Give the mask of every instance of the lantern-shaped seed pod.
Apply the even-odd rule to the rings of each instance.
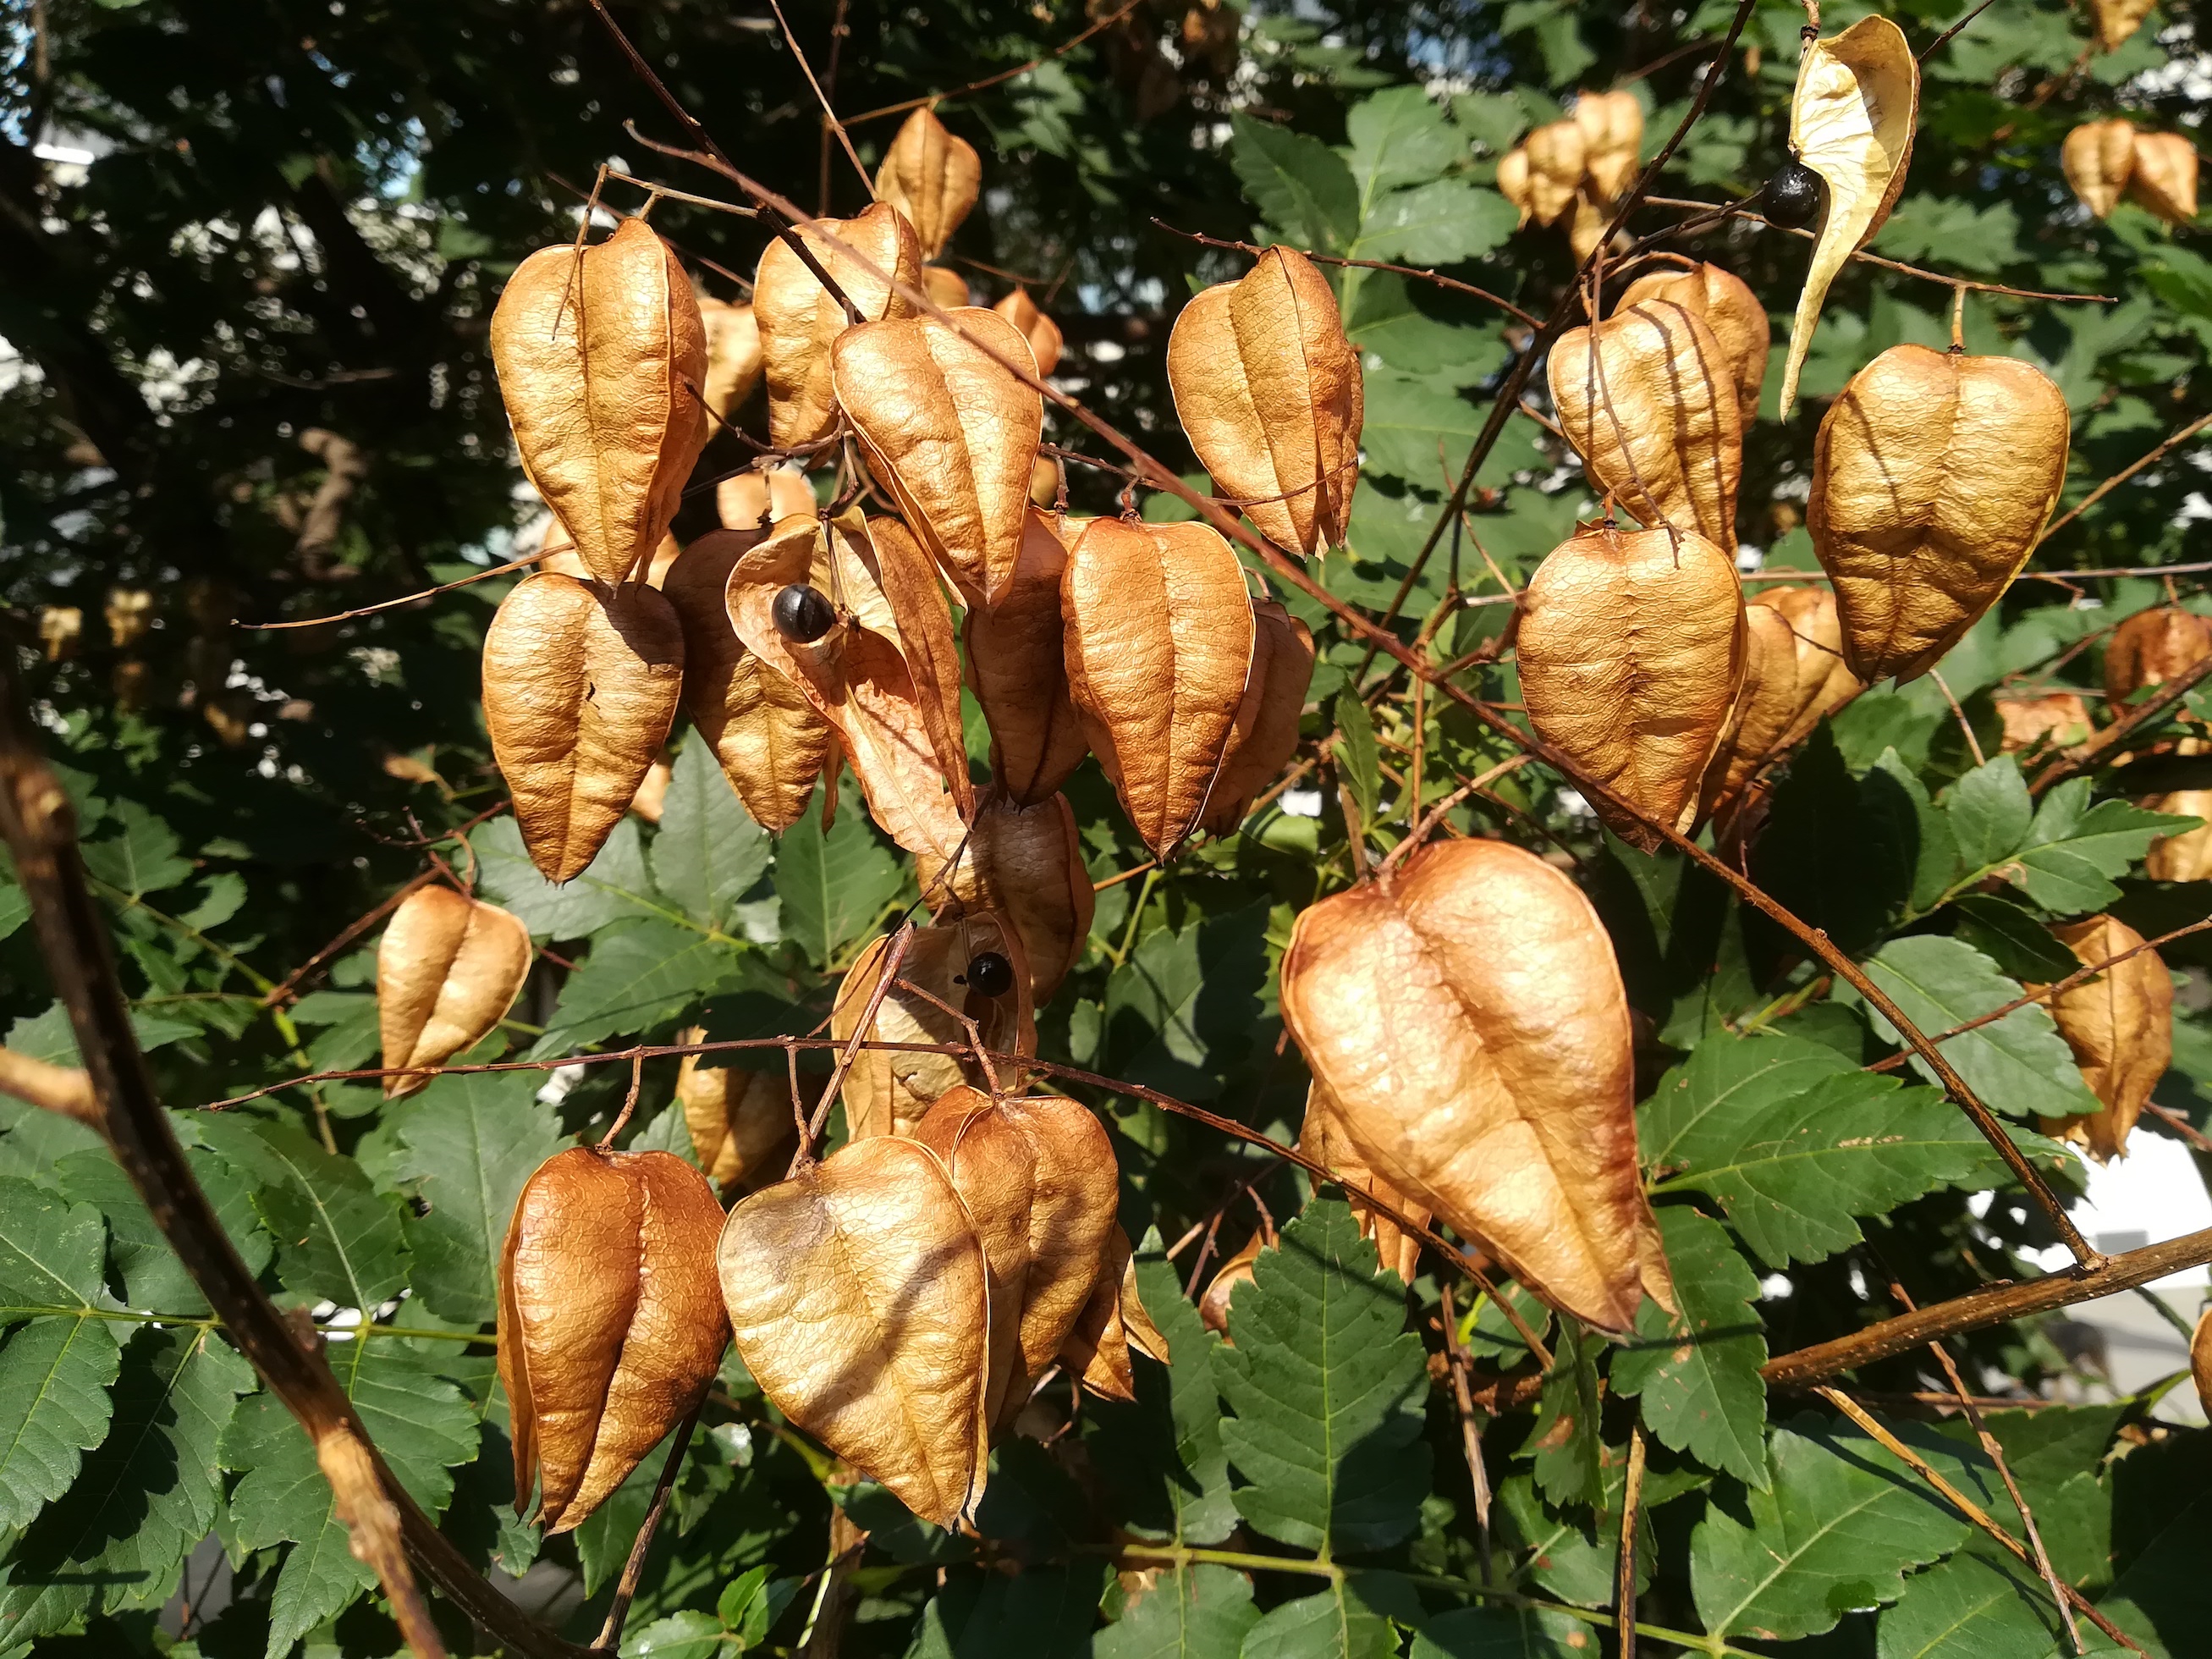
[[[1547,226],[1555,222],[1573,204],[1585,178],[1587,139],[1581,126],[1571,118],[1540,126],[1526,135],[1522,146],[1527,162],[1529,211],[1538,223]]]
[[[1590,196],[1601,206],[1617,202],[1636,174],[1644,131],[1644,111],[1632,92],[1624,89],[1601,93],[1583,92],[1577,99],[1572,116],[1584,137],[1584,164]]]
[[[2097,218],[2107,217],[2127,188],[2134,171],[2136,134],[2132,124],[2122,118],[2082,124],[2069,132],[2061,147],[2062,167],[2070,188]]]
[[[2192,224],[2197,213],[2197,192],[2199,157],[2191,140],[2179,133],[2136,133],[2134,142],[2134,162],[2126,189],[2130,197],[2153,213],[2173,225]]]
[[[1741,429],[1747,434],[1757,417],[1759,397],[1770,356],[1771,331],[1767,312],[1747,284],[1721,266],[1707,263],[1688,270],[1656,272],[1636,280],[1623,295],[1616,311],[1625,311],[1650,299],[1676,301],[1699,319],[1712,333],[1730,370],[1737,392]]]
[[[2031,754],[2042,750],[2069,748],[2085,742],[2094,726],[2084,699],[2073,692],[2053,692],[2034,696],[1996,698],[1996,705],[2002,724],[2001,752]]]
[[[1700,811],[1705,817],[1721,817],[1737,800],[1761,768],[1809,736],[1820,720],[1856,696],[1863,687],[1843,662],[1839,623],[1832,595],[1824,588],[1793,586],[1765,587],[1746,602],[1747,664],[1744,680],[1723,743],[1706,771]]]
[[[2193,816],[2204,821],[2199,826],[2154,842],[2145,861],[2144,872],[2154,880],[2176,882],[2212,879],[2212,790],[2185,790],[2146,799],[2138,804],[2148,810],[2166,814]]]
[[[758,264],[753,301],[768,390],[770,441],[786,449],[817,443],[834,429],[837,408],[831,369],[831,347],[852,319],[784,239],[771,239]],[[915,308],[896,286],[921,287],[922,256],[913,226],[896,207],[881,200],[850,221],[823,220],[795,233],[865,319],[911,317]],[[841,247],[850,247],[891,280],[875,275]]]
[[[975,205],[980,192],[981,161],[974,147],[951,132],[929,107],[916,108],[903,122],[886,153],[876,179],[877,200],[898,210],[913,224],[923,258],[934,259]]]
[[[379,944],[377,999],[384,1066],[390,1071],[422,1070],[385,1079],[382,1090],[387,1099],[400,1099],[428,1085],[434,1068],[482,1041],[499,1024],[520,993],[534,957],[527,928],[518,917],[499,907],[439,886],[425,886],[410,894],[397,908]]]
[[[2100,1111],[2043,1121],[2045,1132],[2081,1146],[2100,1163],[2124,1155],[2130,1130],[2172,1060],[2172,981],[2164,963],[2134,929],[2106,915],[2053,928],[2054,934],[2085,967],[2103,963],[2132,951],[2136,953],[2050,999],[2051,1016],[2071,1049],[2084,1082],[2102,1104]]]

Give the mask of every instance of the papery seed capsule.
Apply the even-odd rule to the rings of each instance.
[[[985,996],[995,998],[1005,994],[1013,985],[1012,968],[1006,957],[995,951],[985,951],[975,956],[968,963],[965,977],[970,988]]]
[[[1810,224],[1819,214],[1826,188],[1818,175],[1793,156],[1772,174],[1760,197],[1760,210],[1770,222],[1784,228],[1802,228]]]
[[[835,623],[835,612],[827,599],[818,590],[805,583],[793,583],[780,590],[774,603],[773,618],[777,629],[785,638],[800,643],[811,643],[822,638]]]

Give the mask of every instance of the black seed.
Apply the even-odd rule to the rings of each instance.
[[[1794,157],[1784,164],[1771,178],[1761,194],[1760,210],[1771,222],[1786,228],[1799,228],[1809,226],[1820,214],[1826,195],[1826,185],[1818,174]]]
[[[793,583],[780,590],[772,605],[774,626],[788,641],[810,644],[822,638],[834,624],[836,616],[825,595],[805,583]]]
[[[965,977],[970,987],[984,996],[994,998],[1002,996],[1013,988],[1014,976],[1012,965],[1005,955],[994,951],[983,951],[972,957],[968,964]]]

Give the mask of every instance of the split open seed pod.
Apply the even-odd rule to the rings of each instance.
[[[2083,698],[2071,692],[2055,692],[2034,696],[1996,698],[1996,707],[2002,723],[2001,752],[2026,754],[2073,747],[2086,741],[2095,726]]]
[[[1018,934],[1010,923],[995,915],[976,911],[945,923],[915,929],[891,988],[884,994],[866,1042],[963,1046],[970,1040],[959,1016],[974,1022],[984,1047],[994,1054],[1035,1054],[1036,1036],[1028,966]],[[908,1133],[937,1101],[963,1083],[988,1088],[991,1078],[981,1063],[965,1054],[865,1048],[857,1054],[842,1087],[848,1132],[853,1138]],[[831,1035],[842,1044],[860,1030],[896,934],[872,940],[841,982],[831,1016]],[[1001,957],[1012,972],[1006,990],[988,995],[976,959],[988,954]],[[1014,1067],[994,1061],[1000,1089],[1020,1086]]]
[[[1585,179],[1587,140],[1581,126],[1570,118],[1534,128],[1523,139],[1522,148],[1527,160],[1529,210],[1537,222],[1547,226],[1555,222],[1572,204]]]
[[[925,899],[945,921],[970,912],[994,912],[1012,924],[1023,942],[1035,1004],[1047,1002],[1085,951],[1095,912],[1095,893],[1084,860],[1073,812],[1065,798],[1057,794],[1026,807],[994,791],[982,800],[971,823],[967,843],[948,875],[945,861],[933,854],[917,855],[917,877]]]
[[[1315,904],[1299,915],[1281,969],[1283,1015],[1365,1168],[1510,1264],[1521,1280],[1553,1305],[1608,1333],[1632,1328],[1642,1293],[1673,1307],[1671,1283],[1638,1170],[1629,1010],[1611,943],[1589,902],[1566,876],[1529,853],[1500,842],[1468,840],[1429,845],[1386,876]]]
[[[434,1068],[485,1038],[507,1012],[527,976],[533,955],[526,924],[506,910],[440,886],[425,886],[410,894],[397,908],[379,944],[377,1000],[385,1068]],[[402,1098],[427,1086],[433,1076],[427,1069],[415,1074],[385,1078],[382,1091],[387,1100]]]
[[[1061,588],[1068,553],[1054,520],[1034,511],[1029,514],[1008,589],[994,605],[969,605],[964,618],[965,678],[991,732],[994,781],[1010,799],[1024,805],[1050,799],[1081,763],[1090,747],[1068,691]]]
[[[1735,368],[1712,331],[1695,311],[1678,301],[1654,298],[1625,308],[1603,322],[1563,333],[1551,351],[1547,371],[1563,430],[1583,459],[1594,491],[1615,497],[1650,528],[1668,525],[1734,550],[1736,501],[1741,471],[1742,430]]]
[[[524,1185],[507,1232],[498,1285],[497,1364],[512,1409],[517,1513],[526,1510],[534,1479],[541,1498],[540,1517],[549,1534],[572,1530],[608,1498],[653,1447],[696,1407],[714,1380],[729,1334],[714,1272],[714,1252],[723,1214],[703,1175],[675,1156],[661,1152],[631,1153],[577,1146],[548,1159]]]
[[[1219,836],[1235,832],[1255,799],[1279,777],[1297,751],[1300,722],[1311,681],[1316,656],[1310,630],[1271,598],[1255,603],[1255,656],[1220,770],[1200,827]]]
[[[1018,285],[992,308],[1011,323],[1030,343],[1040,377],[1048,377],[1054,373],[1063,352],[1063,335],[1056,323],[1034,303],[1025,288]]]
[[[1263,535],[1288,550],[1308,556],[1345,541],[1357,476],[1364,397],[1358,356],[1343,332],[1338,307],[1327,281],[1304,254],[1280,246],[1269,248],[1241,280],[1206,289],[1183,308],[1170,334],[1166,366],[1177,415],[1202,465]]]
[[[2128,196],[2160,218],[2178,226],[2193,223],[2197,216],[2198,155],[2191,140],[2180,133],[2138,133],[2134,138],[2134,162],[2127,186]]]
[[[1903,32],[1887,16],[1865,16],[1832,39],[1807,44],[1792,102],[1790,146],[1799,162],[1820,176],[1827,186],[1826,203],[1793,323],[1780,397],[1780,415],[1786,420],[1794,406],[1800,372],[1830,286],[1851,255],[1877,233],[1901,194],[1917,125],[1920,74],[1917,59]]]
[[[2099,218],[2107,217],[2125,191],[2134,172],[2136,135],[2132,124],[2122,118],[2082,124],[2069,132],[2061,147],[2062,167],[2068,182],[2080,200]]]
[[[1136,1398],[1131,1354],[1138,1352],[1164,1365],[1171,1363],[1169,1345],[1143,1305],[1135,1276],[1133,1249],[1125,1233],[1116,1225],[1109,1237],[1101,1273],[1089,1302],[1060,1348],[1060,1361],[1084,1389],[1101,1398],[1133,1401]]]
[[[831,344],[848,327],[848,314],[781,237],[770,241],[757,267],[753,302],[768,388],[770,439],[776,447],[788,448],[817,442],[834,428],[836,404],[831,371]],[[832,239],[866,257],[876,270],[913,289],[921,285],[922,257],[912,225],[896,208],[879,201],[850,221],[827,220],[796,233],[865,319],[911,317],[914,306],[882,277],[871,274],[854,258],[831,246]]]
[[[1737,800],[1761,768],[1809,736],[1822,718],[1859,694],[1861,684],[1843,661],[1840,623],[1832,595],[1826,588],[1779,585],[1763,588],[1746,601],[1746,672],[1724,738],[1705,772],[1699,816],[1717,817]]]
[[[2212,652],[2212,622],[2172,604],[2138,611],[2119,624],[2106,644],[2104,665],[2104,680],[2108,701],[2116,716],[2146,692],[2189,672]]]
[[[1236,555],[1218,532],[1199,522],[1152,523],[1102,519],[1089,525],[1071,550],[1062,587],[1069,690],[1091,744],[1139,837],[1156,858],[1165,861],[1197,827],[1206,812],[1249,680],[1257,631],[1253,608]]]
[[[2125,1155],[2130,1133],[2172,1059],[2172,981],[2167,969],[2154,951],[2142,950],[2051,999],[2049,1006],[2058,1030],[2067,1042],[2084,1082],[2102,1104],[2100,1111],[2042,1121],[2045,1133],[2082,1146],[2100,1164]],[[2108,915],[2053,927],[2053,933],[2084,966],[2100,963],[2145,944],[2141,933]]]
[[[934,259],[975,205],[980,191],[981,162],[974,147],[950,131],[929,107],[916,108],[903,122],[886,153],[874,183],[878,200],[898,210],[913,223],[924,258]]]
[[[2148,810],[2166,814],[2193,816],[2205,821],[2197,828],[2154,841],[2143,866],[2146,874],[2154,880],[2176,882],[2212,879],[2212,790],[2184,790],[2147,799],[2138,803]]]
[[[726,1194],[752,1190],[783,1176],[796,1143],[797,1127],[786,1076],[749,1069],[741,1064],[715,1065],[714,1055],[686,1054],[680,1060],[676,1094],[698,1164]],[[706,1040],[705,1028],[690,1027],[678,1033],[678,1042],[691,1045]]]
[[[1495,184],[1501,195],[1516,209],[1518,216],[1516,230],[1524,228],[1531,220],[1536,198],[1531,167],[1526,147],[1516,146],[1499,157]]]
[[[1747,626],[1740,584],[1729,556],[1700,535],[1584,527],[1547,556],[1524,592],[1516,647],[1523,699],[1537,735],[1569,755],[1583,770],[1660,823],[1686,832],[1696,818],[1700,781],[1721,740],[1745,672]],[[1649,826],[1595,799],[1591,805],[1617,836],[1647,852],[1656,848],[1662,838]]]
[[[2091,8],[2096,25],[2100,48],[2106,52],[2115,52],[2130,40],[2153,8],[2156,0],[2091,0]]]
[[[738,1202],[724,1224],[716,1254],[720,1283],[737,1351],[751,1376],[782,1414],[858,1472],[881,1483],[919,1517],[955,1529],[982,1493],[988,1441],[984,1407],[990,1322],[984,1251],[948,1173],[934,1152],[914,1140],[862,1139]]]
[[[1042,396],[1005,364],[1034,367],[1028,342],[1012,323],[991,310],[967,307],[950,313],[950,324],[928,317],[866,324],[839,337],[832,353],[836,392],[869,456],[870,464],[950,578],[973,603],[994,603],[1004,597],[1011,583],[1028,507],[1030,474],[1042,434]]]
[[[1365,1200],[1373,1199],[1425,1226],[1431,1220],[1430,1211],[1389,1186],[1364,1164],[1340,1123],[1340,1109],[1322,1083],[1312,1082],[1297,1149],[1337,1174],[1346,1184],[1346,1194],[1363,1234],[1376,1243],[1380,1267],[1395,1273],[1407,1285],[1413,1283],[1422,1242]],[[1221,1296],[1224,1328],[1228,1291]]]
[[[706,332],[695,293],[672,251],[640,220],[627,220],[606,241],[576,253],[567,245],[538,250],[516,268],[496,306],[489,331],[494,362],[523,471],[562,522],[591,574],[608,582],[622,581],[665,535],[691,469],[709,433],[701,392],[708,369]]]
[[[707,408],[720,421],[726,423],[759,382],[762,374],[762,356],[759,328],[750,304],[731,304],[704,297],[699,303],[706,337],[708,362],[703,392]]]
[[[1699,318],[1713,334],[1728,364],[1736,389],[1741,428],[1747,434],[1757,417],[1759,397],[1770,356],[1771,331],[1767,311],[1746,283],[1722,267],[1708,263],[1687,270],[1659,271],[1638,279],[1624,293],[1616,310],[1626,310],[1651,300],[1676,301]]]
[[[1572,115],[1584,138],[1584,166],[1589,193],[1601,206],[1617,202],[1636,176],[1644,131],[1644,110],[1632,92],[1624,89],[1608,92],[1583,92],[1578,98]]]
[[[738,530],[764,530],[781,518],[814,514],[817,505],[815,493],[803,471],[779,465],[763,470],[748,470],[720,480],[714,489],[718,519],[725,528]]]
[[[1845,661],[1863,681],[1911,680],[1934,665],[1998,598],[2031,553],[2064,479],[2070,424],[2064,397],[2042,373],[2021,359],[1950,354],[1910,343],[1888,349],[1853,378],[1821,421],[1806,522],[1820,561],[1832,580],[1843,624]]]
[[[557,574],[538,574],[520,583],[502,600],[484,637],[482,701],[495,758],[510,788],[516,819],[533,861],[548,880],[564,883],[584,871],[627,809],[668,737],[682,688],[685,646],[676,611],[660,592],[635,583],[611,588]]]

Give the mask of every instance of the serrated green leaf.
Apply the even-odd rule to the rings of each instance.
[[[1391,368],[1458,387],[1472,386],[1498,369],[1508,353],[1497,329],[1447,322],[1422,311],[1407,279],[1389,271],[1366,272],[1354,294],[1346,321],[1346,335],[1361,351],[1374,353]]]
[[[1147,935],[1109,978],[1103,1014],[1107,1069],[1120,1079],[1194,1101],[1218,1097],[1231,1068],[1249,1048],[1267,973],[1266,947],[1268,908],[1264,902],[1222,915],[1187,921],[1180,929],[1159,928]]]
[[[1235,1492],[1238,1509],[1260,1532],[1297,1547],[1345,1552],[1389,1547],[1413,1532],[1428,1486],[1430,1450],[1419,1438],[1427,1378],[1421,1343],[1405,1328],[1401,1287],[1394,1273],[1378,1273],[1376,1252],[1341,1200],[1316,1197],[1284,1231],[1277,1249],[1262,1250],[1230,1309],[1231,1346],[1214,1354],[1216,1377],[1237,1415],[1221,1425],[1228,1460],[1247,1482]]]
[[[876,837],[860,812],[848,805],[825,838],[811,809],[776,841],[775,881],[786,936],[798,944],[817,966],[827,967],[870,928],[898,890],[902,870],[894,857]]]
[[[1871,817],[1882,823],[1885,840],[1911,853],[1909,902],[1914,912],[1923,912],[1936,906],[1957,873],[1960,855],[1948,814],[1937,807],[1921,782],[1893,748],[1886,748],[1861,784],[1862,804]]]
[[[1247,1631],[1238,1650],[1239,1659],[1395,1659],[1398,1641],[1387,1612],[1369,1602],[1369,1581],[1387,1576],[1355,1573],[1331,1582],[1326,1589],[1277,1605]]]
[[[674,763],[659,830],[651,846],[651,872],[659,893],[701,923],[720,927],[729,921],[734,906],[768,870],[773,846],[766,832],[747,815],[705,741],[689,742]]]
[[[289,1124],[271,1121],[245,1122],[210,1115],[198,1126],[208,1144],[255,1182],[255,1206],[278,1248],[278,1275],[287,1290],[307,1298],[370,1311],[392,1297],[407,1282],[407,1259],[397,1197],[375,1192],[358,1162],[329,1153]]]
[[[1208,1659],[1237,1653],[1246,1634],[1258,1620],[1250,1580],[1243,1573],[1219,1565],[1204,1564],[1193,1566],[1179,1565],[1165,1572],[1114,1625],[1099,1632],[1093,1644],[1094,1659]]]
[[[2034,811],[2015,757],[2006,754],[1965,775],[1944,792],[1940,800],[1951,824],[1963,865],[1971,871],[1988,868],[1998,864],[2027,839]]]
[[[86,872],[129,901],[164,890],[191,878],[193,865],[181,855],[181,842],[167,823],[137,802],[125,798],[115,803],[113,815],[120,831],[82,846]]]
[[[37,1016],[19,1018],[12,1024],[4,1041],[9,1048],[56,1065],[80,1066],[82,1059],[64,1007],[58,1000]],[[135,1008],[129,1012],[133,1032],[142,1051],[149,1051],[199,1035],[202,1028],[192,1022]]]
[[[1514,232],[1517,211],[1496,191],[1463,179],[1443,179],[1382,195],[1370,205],[1352,252],[1357,257],[1426,267],[1449,264],[1481,256],[1501,246]]]
[[[1409,1659],[1587,1659],[1597,1650],[1597,1640],[1591,1626],[1566,1615],[1544,1609],[1475,1607],[1459,1609],[1430,1620],[1416,1635]]]
[[[1140,1257],[1135,1264],[1140,1297],[1168,1343],[1174,1364],[1165,1369],[1141,1356],[1135,1357],[1137,1401],[1131,1402],[1101,1400],[1085,1407],[1094,1465],[1115,1493],[1120,1522],[1135,1535],[1187,1545],[1218,1545],[1233,1531],[1239,1519],[1230,1486],[1215,1369],[1220,1339],[1207,1329],[1176,1277],[1172,1265],[1158,1256]]]
[[[1088,1659],[1103,1570],[1102,1564],[1087,1563],[1071,1566],[1032,1566],[1012,1575],[964,1571],[956,1574],[924,1610],[921,1627],[908,1650],[908,1659]]]
[[[1462,1343],[1471,1357],[1497,1370],[1509,1370],[1528,1360],[1528,1346],[1502,1304],[1508,1301],[1540,1341],[1551,1328],[1552,1310],[1524,1286],[1509,1282],[1498,1297],[1482,1292],[1474,1303],[1473,1321],[1463,1321]]]
[[[1361,214],[1358,187],[1344,161],[1316,138],[1240,113],[1232,114],[1231,162],[1247,195],[1268,221],[1294,237],[1300,246],[1334,253],[1350,243],[1357,232]]]
[[[2124,875],[2145,856],[2153,840],[2185,828],[2188,817],[2148,811],[2118,799],[2089,804],[2090,780],[2080,777],[2060,785],[2044,799],[2025,843],[2004,864],[2001,873],[2044,908],[2062,915],[2102,908],[2119,897],[2119,890],[2110,878]]]
[[[106,1434],[112,1408],[107,1387],[115,1380],[120,1358],[114,1326],[94,1316],[36,1318],[17,1328],[0,1350],[0,1528],[14,1531],[30,1523],[47,1503],[64,1493],[79,1472],[82,1453],[99,1444]]]
[[[659,1619],[624,1633],[620,1650],[623,1659],[714,1659],[734,1650],[724,1643],[722,1626],[713,1617],[696,1610],[687,1610]]]
[[[1441,489],[1448,480],[1455,480],[1484,420],[1475,406],[1439,380],[1386,369],[1367,374],[1362,441],[1364,468],[1371,473],[1399,478],[1425,489]]]
[[[1559,1509],[1545,1502],[1530,1474],[1515,1474],[1498,1484],[1496,1522],[1505,1547],[1517,1557],[1513,1576],[1560,1601],[1593,1608],[1609,1606],[1613,1600],[1626,1481],[1626,1447],[1601,1447],[1603,1504]],[[1710,1478],[1686,1466],[1669,1469],[1656,1465],[1648,1469],[1642,1492],[1642,1509],[1647,1515],[1674,1498],[1699,1488]],[[1641,1527],[1638,1538],[1639,1589],[1649,1584],[1658,1556],[1655,1539],[1650,1527]]]
[[[580,939],[623,919],[664,915],[665,908],[647,876],[642,844],[636,820],[627,815],[618,822],[591,865],[571,882],[558,886],[544,879],[525,851],[519,828],[510,816],[496,818],[470,834],[477,860],[480,894],[518,915],[537,939]]]
[[[1577,1323],[1562,1313],[1553,1347],[1554,1362],[1545,1377],[1534,1423],[1519,1455],[1534,1457],[1534,1478],[1547,1499],[1555,1506],[1596,1504],[1602,1496],[1604,1483],[1600,1389],[1595,1361],[1607,1347],[1603,1339],[1583,1330]]]
[[[135,1188],[105,1147],[73,1153],[60,1160],[54,1171],[61,1189],[73,1202],[91,1206],[107,1219],[112,1261],[123,1277],[125,1299],[136,1310],[191,1316],[207,1312],[207,1301],[161,1233]],[[188,1139],[185,1156],[192,1172],[249,1271],[258,1274],[271,1258],[274,1244],[261,1225],[247,1179],[218,1154]]]
[[[1901,1598],[1881,1613],[1877,1628],[1877,1659],[2015,1659],[2046,1654],[2058,1633],[2058,1622],[2048,1589],[2031,1572],[2021,1573],[2008,1556],[2001,1563],[1977,1545],[1906,1580]]]
[[[757,953],[665,921],[648,919],[615,924],[595,936],[590,954],[563,987],[560,1003],[545,1031],[529,1052],[533,1058],[558,1057],[617,1034],[639,1033],[669,1024],[717,992],[770,984],[760,975]]]
[[[1347,686],[1337,697],[1334,708],[1337,734],[1335,752],[1340,777],[1355,799],[1365,826],[1372,826],[1376,817],[1380,800],[1379,754],[1371,716],[1354,688]]]
[[[1354,104],[1346,115],[1346,132],[1350,142],[1346,158],[1362,204],[1370,204],[1383,192],[1437,178],[1468,156],[1467,143],[1449,124],[1441,107],[1419,86],[1401,86],[1380,90]]]
[[[2055,938],[2045,923],[2025,907],[1990,894],[1968,894],[1954,901],[1951,909],[1957,920],[1954,935],[1989,957],[2001,973],[2015,981],[2050,983],[2073,972],[2081,963]]]
[[[91,1308],[105,1299],[102,1270],[106,1239],[101,1215],[97,1209],[16,1180],[0,1180],[0,1301],[9,1306],[29,1308]]]
[[[1641,1396],[1643,1421],[1662,1443],[1759,1487],[1767,1479],[1764,1443],[1766,1393],[1759,1371],[1768,1356],[1764,1328],[1755,1309],[1759,1282],[1721,1224],[1686,1206],[1667,1206],[1657,1215],[1681,1313],[1675,1320],[1648,1298],[1639,1310],[1638,1338],[1617,1352],[1609,1376],[1619,1394]]]
[[[1744,1143],[1744,1126],[1769,1107],[1801,1092],[1820,1079],[1855,1070],[1849,1060],[1826,1045],[1773,1033],[1741,1036],[1718,1031],[1698,1042],[1686,1062],[1668,1073],[1650,1097],[1638,1109],[1638,1139],[1648,1168],[1661,1176],[1684,1170],[1723,1162]]]

